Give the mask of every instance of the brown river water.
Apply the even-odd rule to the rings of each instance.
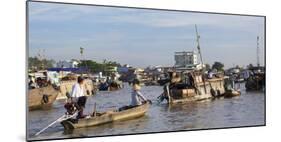
[[[56,124],[51,127],[35,138],[34,134],[64,114],[65,111],[63,107],[65,101],[57,101],[53,104],[53,108],[49,110],[44,110],[32,111],[28,113],[28,127],[27,129],[30,140],[44,139],[67,138],[74,137],[97,136],[114,135],[140,133],[160,132],[171,131],[204,129],[230,127],[248,126],[265,125],[265,109],[264,102],[265,96],[264,92],[246,92],[243,84],[242,83],[241,88],[242,93],[240,97],[213,99],[197,102],[193,102],[182,104],[169,105],[164,103],[160,104],[157,103],[157,97],[163,92],[163,87],[159,86],[144,86],[141,91],[144,95],[153,102],[145,116],[133,120],[121,121],[103,125],[75,130],[71,132],[65,132],[61,124]],[[120,90],[112,92],[98,92],[97,95],[88,97],[86,109],[85,113],[92,113],[94,106],[96,102],[98,111],[104,111],[117,108],[129,104],[130,100],[131,87],[126,84],[124,88]]]

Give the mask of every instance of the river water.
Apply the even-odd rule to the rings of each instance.
[[[59,124],[54,125],[48,129],[39,136],[35,137],[34,134],[61,116],[65,111],[63,107],[65,101],[57,101],[53,104],[53,108],[49,110],[41,110],[28,112],[28,127],[29,139],[33,140],[40,139],[68,138],[73,137],[95,136],[114,135],[125,134],[140,133],[159,132],[168,131],[187,130],[206,129],[211,128],[234,127],[244,126],[265,125],[265,109],[264,102],[265,96],[264,92],[246,92],[243,83],[240,88],[242,92],[241,96],[230,98],[225,98],[180,104],[170,106],[164,103],[162,104],[158,104],[156,98],[163,92],[163,87],[159,86],[144,86],[141,91],[144,95],[153,102],[145,116],[133,120],[121,121],[89,128],[78,129],[67,133],[63,132],[63,127]],[[98,111],[104,111],[117,108],[129,104],[130,100],[131,87],[126,84],[124,88],[120,90],[112,92],[98,92],[96,96],[91,96],[88,98],[85,113],[92,113],[94,106],[96,102]]]

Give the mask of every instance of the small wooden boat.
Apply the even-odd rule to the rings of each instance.
[[[54,89],[51,85],[48,86],[40,88],[32,89],[28,91],[28,104],[29,110],[46,109],[50,108],[53,103],[58,95],[58,91]]]
[[[120,111],[110,111],[102,113],[99,113],[95,116],[93,116],[89,118],[78,119],[76,122],[70,119],[68,120],[62,121],[61,123],[63,126],[65,130],[70,130],[78,128],[90,127],[103,124],[115,122],[114,121],[126,120],[140,117],[145,115],[149,107],[149,103],[147,102],[142,105],[128,109]]]
[[[108,84],[109,83],[101,83],[99,87],[99,91],[115,91],[123,88],[123,86],[122,82],[118,82],[120,81],[116,82],[112,82]]]
[[[237,90],[227,90],[224,95],[224,97],[228,98],[238,96],[242,95],[241,94],[241,92]]]

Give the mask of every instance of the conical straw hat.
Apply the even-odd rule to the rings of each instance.
[[[141,88],[141,86],[137,84],[134,84],[133,86],[133,90],[140,90]]]

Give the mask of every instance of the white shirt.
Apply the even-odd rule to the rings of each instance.
[[[72,90],[72,92],[70,96],[74,98],[79,98],[77,97],[85,96],[84,93],[84,87],[81,87],[79,83],[75,83],[77,84],[73,85]]]
[[[209,74],[208,72],[208,77],[209,79],[213,78],[213,73],[211,71]]]
[[[134,106],[141,105],[142,104],[140,99],[144,100],[143,101],[147,100],[140,92],[140,91],[133,90],[131,94],[131,105]]]

